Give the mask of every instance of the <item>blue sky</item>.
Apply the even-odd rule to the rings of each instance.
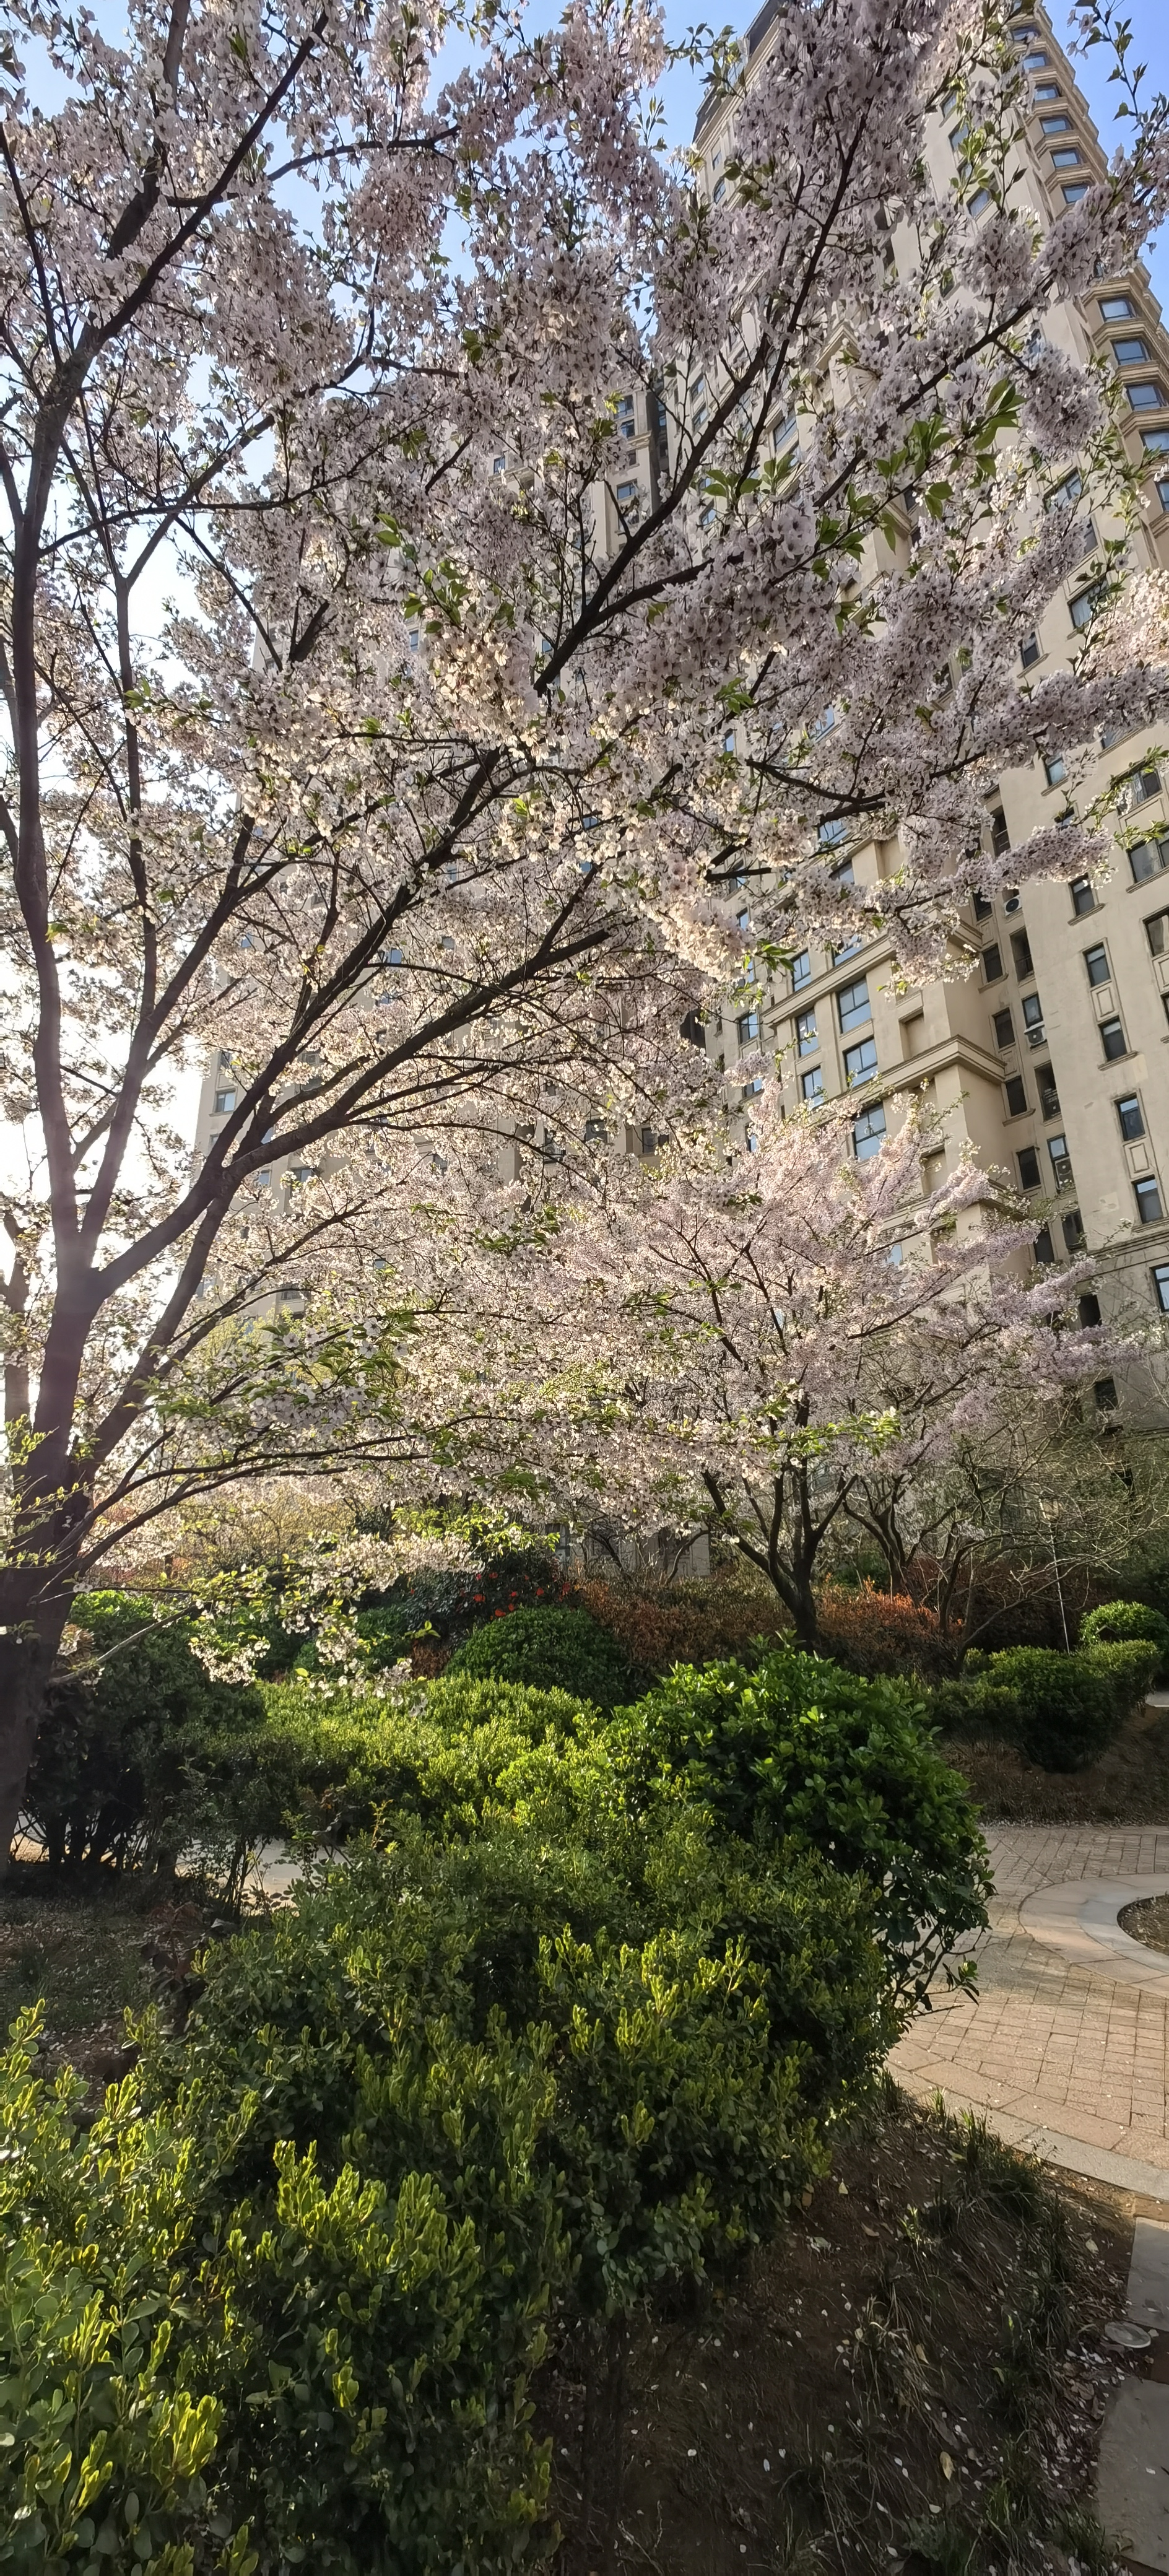
[[[1169,89],[1169,8],[1164,0],[1127,0],[1127,12],[1132,28],[1131,64],[1146,63],[1145,93]],[[1125,124],[1115,122],[1115,104],[1123,93],[1108,81],[1109,58],[1101,47],[1076,58],[1076,75],[1089,103],[1108,152],[1126,140]],[[664,91],[671,141],[689,141],[702,87],[697,75],[681,69],[672,75]],[[1147,258],[1154,285],[1162,305],[1169,308],[1169,230],[1167,226]],[[665,0],[668,32],[675,42],[681,41],[697,14],[690,0]],[[1049,20],[1056,37],[1065,42],[1073,24],[1062,0],[1047,0]],[[734,21],[737,30],[748,23],[754,12],[749,0],[740,19]],[[714,25],[722,23],[717,14],[711,13]]]

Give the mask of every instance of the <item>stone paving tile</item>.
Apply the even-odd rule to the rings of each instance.
[[[1022,1928],[1018,1908],[1041,1887],[1169,1871],[1169,1828],[1100,1829],[1009,1827],[988,1832],[995,1886],[989,1930],[970,1945],[978,1961],[978,1995],[939,1996],[934,2011],[920,2015],[892,2054],[891,2069],[920,2092],[940,2087],[956,2099],[1012,2114],[1086,2143],[1169,2169],[1169,1999],[1075,1963]]]

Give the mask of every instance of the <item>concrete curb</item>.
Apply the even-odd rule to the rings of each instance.
[[[1058,2169],[1109,2184],[1116,2188],[1169,2204],[1169,2168],[1095,2146],[1045,2125],[1038,2125],[1009,2112],[996,2110],[951,2088],[916,2082],[901,2074],[896,2079],[903,2089],[925,2104],[941,2096],[947,2110],[955,2117],[970,2116],[982,2122],[1005,2143]]]
[[[1054,1948],[1078,1966],[1117,1983],[1140,1987],[1164,2001],[1169,1999],[1169,1953],[1163,1957],[1124,1932],[1117,1921],[1118,1912],[1133,1901],[1169,1893],[1169,1875],[1157,1873],[1106,1880],[1075,1880],[1059,1886],[1041,1888],[1025,1898],[1017,1911],[1020,1927],[1036,1940]]]

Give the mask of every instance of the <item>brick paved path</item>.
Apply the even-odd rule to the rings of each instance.
[[[1169,1984],[1147,1988],[1109,1976],[1106,1967],[1082,1966],[1021,1927],[1019,1908],[1036,1890],[1080,1879],[1090,1895],[1091,1882],[1163,1872],[1169,1886],[1169,1829],[1066,1829],[1004,1827],[987,1831],[995,1882],[990,1931],[975,1945],[980,1968],[977,1997],[939,1995],[933,2011],[919,2016],[894,2051],[890,2068],[908,2090],[928,2094],[940,2088],[952,2108],[984,2111],[1003,2135],[1063,2163],[1136,2188],[1169,2196]]]

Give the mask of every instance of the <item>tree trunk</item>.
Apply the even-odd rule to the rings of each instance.
[[[0,1879],[7,1873],[49,1680],[66,1621],[68,1605],[60,1602],[49,1617],[6,1622],[0,1629]]]

